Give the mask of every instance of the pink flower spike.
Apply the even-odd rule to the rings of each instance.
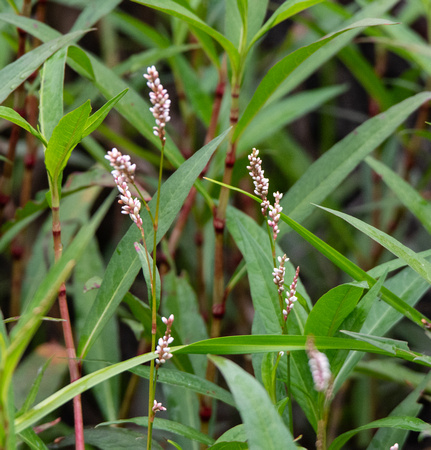
[[[150,111],[155,119],[155,122],[157,126],[153,127],[153,133],[160,138],[163,145],[166,141],[165,130],[166,123],[170,121],[170,117],[169,114],[171,101],[167,92],[167,91],[160,82],[158,71],[156,70],[155,66],[147,67],[147,74],[143,74],[147,81],[147,85],[151,90],[150,95],[149,93],[150,100],[153,106]]]
[[[158,356],[155,361],[156,363],[156,368],[165,363],[169,359],[173,357],[172,353],[170,353],[170,349],[169,345],[173,342],[174,338],[171,335],[171,327],[174,320],[174,316],[172,313],[168,318],[162,317],[162,321],[166,324],[166,331],[164,336],[158,340],[158,344],[155,352]]]
[[[265,215],[269,206],[269,202],[267,199],[269,183],[269,179],[264,177],[264,171],[262,168],[262,159],[258,156],[260,151],[253,147],[251,154],[247,156],[251,164],[246,168],[250,171],[249,173],[253,180],[254,186],[255,186],[254,193],[262,199],[261,208],[262,214]]]
[[[273,237],[275,241],[279,232],[278,224],[280,217],[280,213],[281,213],[283,209],[280,205],[279,203],[283,196],[283,194],[278,192],[273,193],[274,198],[275,196],[275,201],[274,206],[270,205],[269,208],[269,215],[270,219],[268,219],[268,225],[273,228]]]
[[[320,392],[327,391],[331,377],[330,365],[327,356],[323,353],[317,350],[314,345],[312,337],[307,340],[307,352],[309,359],[309,364],[311,371],[316,391]]]

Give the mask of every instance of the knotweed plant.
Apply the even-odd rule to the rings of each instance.
[[[153,128],[154,134],[160,138],[161,146],[160,164],[156,205],[154,217],[135,183],[135,173],[136,165],[131,163],[130,155],[124,155],[114,147],[105,157],[113,168],[112,174],[120,195],[118,202],[122,205],[122,214],[128,214],[140,231],[145,252],[151,283],[152,335],[151,350],[159,357],[151,360],[149,387],[148,422],[147,448],[151,450],[152,442],[152,432],[155,413],[167,409],[154,399],[155,393],[158,367],[172,357],[169,346],[173,341],[171,330],[174,316],[170,315],[168,319],[162,318],[167,328],[164,337],[159,339],[156,349],[157,318],[156,265],[156,258],[157,236],[160,202],[160,191],[162,179],[162,171],[164,156],[164,150],[166,141],[165,132],[166,123],[170,120],[169,111],[171,103],[167,91],[160,82],[159,75],[155,67],[147,67],[147,74],[143,74],[147,81],[147,85],[151,89],[150,100],[153,106],[150,110],[157,124]],[[147,249],[142,219],[140,215],[141,201],[145,204],[153,226],[153,251],[152,265],[150,261],[150,256]],[[129,185],[130,183],[139,193],[141,200],[132,196]]]

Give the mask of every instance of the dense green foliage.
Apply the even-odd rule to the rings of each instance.
[[[431,281],[430,135],[427,122],[431,95],[431,0],[280,1],[256,0],[66,0],[46,1],[8,0],[0,3],[0,244],[2,268],[0,298],[0,449],[60,447],[92,448],[275,449],[283,448],[358,449],[420,448],[420,438],[430,436],[429,414],[431,311],[426,302]],[[106,152],[115,146],[137,166],[128,187],[140,201],[142,222],[114,201],[120,181],[114,181]],[[154,64],[171,101],[166,137],[148,98],[150,86],[142,75]],[[266,198],[255,186],[248,167],[252,148],[260,149],[258,166],[269,180],[269,209],[262,214]],[[167,326],[172,357],[164,366],[153,353]],[[273,279],[283,270],[284,292]],[[283,192],[279,206],[272,193]],[[171,333],[169,316],[175,315]]]

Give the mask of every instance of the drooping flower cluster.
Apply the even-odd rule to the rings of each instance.
[[[166,324],[166,331],[164,337],[159,339],[157,347],[155,352],[159,357],[155,360],[157,368],[164,363],[173,356],[170,352],[170,348],[169,345],[173,342],[174,338],[171,335],[171,330],[172,324],[174,320],[174,316],[172,313],[168,318],[162,317],[162,321]]]
[[[161,402],[157,402],[157,400],[154,400],[154,405],[153,403],[152,411],[155,413],[159,411],[166,411],[166,407],[162,406],[162,404]]]
[[[128,183],[133,183],[136,166],[135,164],[131,164],[129,155],[124,155],[114,147],[110,152],[109,150],[105,157],[110,163],[110,164],[114,169],[111,173],[113,176],[119,192],[120,192],[120,198],[118,201],[122,206],[121,214],[128,214],[133,221],[137,225],[139,229],[143,231],[142,225],[143,223],[140,215],[141,203],[138,199],[133,197],[129,189]]]
[[[287,320],[287,317],[289,314],[294,305],[295,304],[293,303],[297,301],[296,292],[297,285],[299,274],[299,270],[300,270],[299,266],[298,266],[294,277],[289,289],[289,292],[285,299],[286,305],[286,309],[282,310],[283,314],[284,320]]]
[[[259,156],[259,150],[253,148],[251,153],[248,157],[250,164],[247,168],[255,186],[254,193],[262,199],[261,208],[262,215],[266,215],[267,211],[269,210],[268,216],[269,214],[268,224],[273,230],[273,239],[276,240],[279,230],[278,224],[280,219],[280,214],[283,209],[279,203],[283,196],[284,195],[278,192],[273,193],[275,200],[274,205],[271,205],[267,197],[269,186],[269,180],[264,175],[264,171],[262,168],[262,161]]]
[[[153,106],[150,110],[155,118],[156,125],[153,129],[155,135],[159,137],[163,146],[166,140],[165,131],[166,123],[170,121],[169,113],[171,101],[167,92],[164,88],[160,81],[158,72],[154,66],[152,66],[147,68],[147,73],[143,76],[148,80],[147,83],[148,87],[153,91],[150,94],[150,100]]]
[[[323,353],[317,350],[315,347],[312,339],[308,339],[307,344],[307,352],[309,359],[309,364],[313,379],[315,389],[319,392],[325,392],[328,388],[331,377],[331,374],[329,362],[327,356]]]
[[[278,293],[281,294],[284,290],[285,265],[285,262],[289,260],[289,259],[285,253],[281,258],[279,255],[278,260],[280,264],[278,268],[274,268],[273,273],[272,271],[273,278],[274,276],[273,281],[276,285],[278,289]]]
[[[246,168],[250,171],[249,173],[253,180],[255,188],[254,193],[262,199],[261,208],[262,214],[265,215],[268,208],[269,208],[270,204],[267,198],[269,185],[269,179],[264,177],[264,171],[262,168],[262,159],[258,156],[260,151],[253,147],[251,154],[247,156],[251,164]]]

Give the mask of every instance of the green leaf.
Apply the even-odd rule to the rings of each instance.
[[[348,440],[360,431],[369,429],[386,427],[427,433],[428,435],[431,431],[431,425],[417,418],[405,416],[403,417],[386,417],[386,418],[374,421],[368,424],[357,428],[348,432],[344,433],[336,438],[329,447],[329,450],[337,450],[342,448]]]
[[[61,389],[43,401],[15,420],[16,431],[20,432],[31,426],[32,426],[48,414],[72,399],[77,395],[112,377],[139,365],[154,359],[156,355],[152,353],[147,353],[113,365],[104,368],[85,376]]]
[[[114,9],[121,3],[121,0],[93,0],[88,3],[81,13],[78,18],[72,26],[71,31],[82,29],[89,28],[95,24]]]
[[[67,49],[63,48],[57,52],[45,61],[41,74],[40,100],[39,107],[39,120],[41,131],[48,141],[51,137],[53,131],[63,116],[63,91],[65,68],[67,53]]]
[[[114,313],[116,309],[133,282],[138,272],[140,266],[138,257],[133,244],[141,238],[138,228],[133,224],[118,245],[116,250],[107,267],[103,281],[86,324],[83,330],[83,334],[79,344],[79,354],[84,357],[105,324]],[[230,131],[226,131],[212,141],[197,152],[182,165],[162,186],[160,196],[160,205],[159,228],[156,240],[160,241],[169,228],[179,211],[192,186],[214,152]],[[152,225],[147,213],[143,218],[148,251],[152,251],[153,242],[152,235]],[[150,207],[155,208],[156,195],[150,203]]]
[[[27,429],[17,435],[24,442],[32,449],[37,450],[48,450],[48,448],[44,443],[42,440],[36,433],[33,429]]]
[[[53,54],[60,49],[66,46],[76,40],[90,30],[81,30],[54,39],[42,45],[27,53],[12,63],[8,65],[0,71],[0,104],[38,68],[46,60]],[[5,16],[9,16],[6,14],[0,14],[0,20]]]
[[[229,360],[215,356],[209,356],[210,360],[215,364],[222,373],[234,397],[243,422],[248,441],[249,448],[259,450],[266,448],[279,448],[281,442],[284,449],[295,449],[297,448],[289,431],[283,422],[276,409],[262,385],[251,375]],[[262,417],[266,423],[262,426]]]
[[[348,27],[333,33],[307,46],[301,48],[293,52],[274,65],[267,73],[259,85],[254,94],[246,109],[242,115],[235,129],[233,140],[237,140],[245,130],[253,118],[266,103],[271,96],[286,78],[299,66],[318,50],[329,43],[338,36],[345,32],[355,28],[361,28],[369,26],[384,25],[394,24],[392,22],[376,19],[365,19],[348,26]]]
[[[231,406],[235,407],[235,403],[232,396],[228,391],[209,381],[199,376],[181,371],[171,369],[161,368],[158,371],[158,376],[157,381],[166,384],[191,390],[194,392],[214,398]],[[147,366],[139,366],[132,369],[130,371],[144,378],[149,379],[150,375],[150,368]]]
[[[417,402],[422,396],[425,388],[431,377],[431,373],[429,373],[425,376],[421,376],[422,379],[420,384],[398,405],[390,412],[390,417],[408,416],[412,416],[416,417],[422,409],[422,405]],[[402,447],[408,434],[408,430],[380,428],[374,436],[367,450],[379,450],[382,446],[384,442],[397,442]]]
[[[297,221],[303,221],[313,210],[312,203],[321,203],[329,194],[335,190],[338,186],[357,165],[364,158],[394,132],[399,125],[414,111],[423,103],[431,98],[431,92],[425,92],[409,98],[391,108],[383,113],[368,120],[336,144],[315,162],[309,168],[301,178],[290,188],[281,201],[281,205],[285,211],[289,211],[289,217]],[[286,231],[286,227],[280,227],[281,232]]]
[[[350,276],[357,281],[366,281],[371,288],[376,282],[376,280],[352,262],[339,252],[327,244],[305,228],[281,212],[281,220],[287,224],[297,233],[313,246],[321,253]],[[384,287],[381,290],[383,300],[408,318],[422,327],[422,319],[426,318],[415,309],[402,300],[391,291]]]
[[[320,208],[329,212],[341,218],[377,242],[398,257],[403,260],[415,271],[431,284],[431,264],[427,260],[399,242],[399,241],[374,227],[354,217],[341,212],[319,206]]]
[[[0,117],[9,121],[19,126],[29,132],[38,139],[39,139],[46,148],[47,142],[44,136],[35,129],[19,114],[11,108],[3,106],[0,106]]]
[[[72,45],[68,47],[68,57],[79,65],[83,73],[85,73],[85,77],[92,81],[95,81],[95,76],[91,61],[84,50],[77,46]]]
[[[88,101],[62,118],[53,131],[52,135],[45,152],[45,164],[53,185],[56,185],[65,167],[73,149],[80,142],[85,125],[91,110],[90,100]]]
[[[221,45],[228,55],[234,71],[238,71],[239,63],[239,55],[237,50],[230,40],[228,39],[216,30],[208,25],[191,11],[183,6],[171,0],[133,0],[136,2],[150,7],[157,10],[162,11],[174,17],[176,17],[201,30],[213,38]]]
[[[401,348],[405,351],[409,351],[407,342],[388,338],[378,336],[374,336],[362,333],[358,333],[344,330],[341,330],[342,333],[347,335],[351,337],[362,341],[367,342],[381,349],[390,354],[396,355],[396,350]]]
[[[347,284],[335,287],[322,296],[316,303],[310,313],[307,320],[304,331],[304,335],[312,334],[318,336],[333,336],[339,328],[344,319],[353,311],[363,292],[363,288],[356,286]]]
[[[212,438],[201,432],[181,423],[156,417],[153,424],[153,429],[161,430],[173,433],[201,443],[207,445],[211,445],[215,442]],[[148,417],[144,416],[121,420],[117,420],[101,423],[97,426],[103,426],[119,424],[132,423],[140,426],[147,427],[148,425]]]
[[[126,88],[121,92],[111,99],[96,112],[89,117],[86,122],[85,127],[81,139],[85,138],[87,136],[97,129],[98,127],[103,121],[112,108],[120,101],[123,96],[127,93],[128,89]]]
[[[256,41],[262,37],[272,28],[283,21],[304,10],[314,5],[319,3],[324,0],[292,0],[290,1],[286,1],[278,7],[276,11],[272,15],[265,23],[252,39],[249,45],[250,48]]]
[[[382,163],[371,157],[367,157],[365,161],[375,172],[381,176],[383,180],[402,202],[406,208],[410,210],[419,220],[427,231],[431,234],[431,206],[430,202],[424,199],[413,187],[385,165]]]

